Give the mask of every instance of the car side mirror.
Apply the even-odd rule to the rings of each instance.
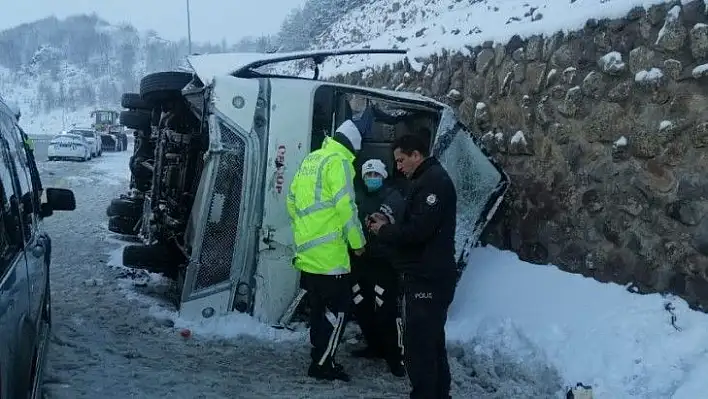
[[[41,205],[41,209],[42,217],[46,217],[52,215],[54,210],[61,211],[72,211],[76,209],[75,195],[72,190],[59,188],[46,188],[46,194],[47,202]]]

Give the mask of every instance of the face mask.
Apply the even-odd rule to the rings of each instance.
[[[381,187],[383,183],[383,178],[379,177],[366,177],[365,179],[364,177],[364,182],[369,191],[376,191],[381,188]]]

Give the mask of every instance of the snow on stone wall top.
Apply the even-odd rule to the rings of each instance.
[[[369,4],[352,10],[318,38],[311,48],[369,47],[373,48],[390,47],[407,48],[409,61],[419,67],[414,58],[439,53],[444,49],[468,53],[467,49],[490,41],[504,43],[517,34],[523,37],[539,34],[549,35],[558,31],[576,30],[582,28],[588,19],[617,18],[625,16],[633,7],[665,3],[659,0],[614,0],[610,2],[603,0],[570,1],[566,0],[543,0],[531,3],[521,0],[508,0],[498,1],[493,4],[485,2],[464,2],[457,0],[440,0],[433,2],[425,0],[394,1],[390,0],[374,0]],[[402,61],[406,56],[394,55],[349,56],[330,60],[323,65],[322,77],[328,77]],[[282,72],[295,73],[299,71],[283,69]]]

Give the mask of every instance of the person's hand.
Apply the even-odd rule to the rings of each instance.
[[[363,247],[358,249],[353,250],[354,254],[357,256],[361,256],[365,252],[365,248]]]
[[[372,214],[372,218],[373,218],[378,221],[388,222],[388,219],[383,213],[379,212],[374,212],[376,213]]]
[[[367,216],[367,227],[375,222],[388,223],[388,218],[380,212],[376,212],[372,214]]]
[[[368,220],[367,226],[369,230],[374,234],[378,234],[381,227],[389,223],[388,219],[382,214],[377,212],[371,215]]]

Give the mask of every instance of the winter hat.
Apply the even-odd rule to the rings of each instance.
[[[362,137],[360,131],[354,122],[348,119],[343,122],[335,131],[338,132],[345,136],[351,143],[355,151],[361,150],[361,145]]]
[[[374,172],[380,174],[385,180],[388,176],[385,164],[379,159],[368,159],[362,166],[362,176],[369,172]]]

